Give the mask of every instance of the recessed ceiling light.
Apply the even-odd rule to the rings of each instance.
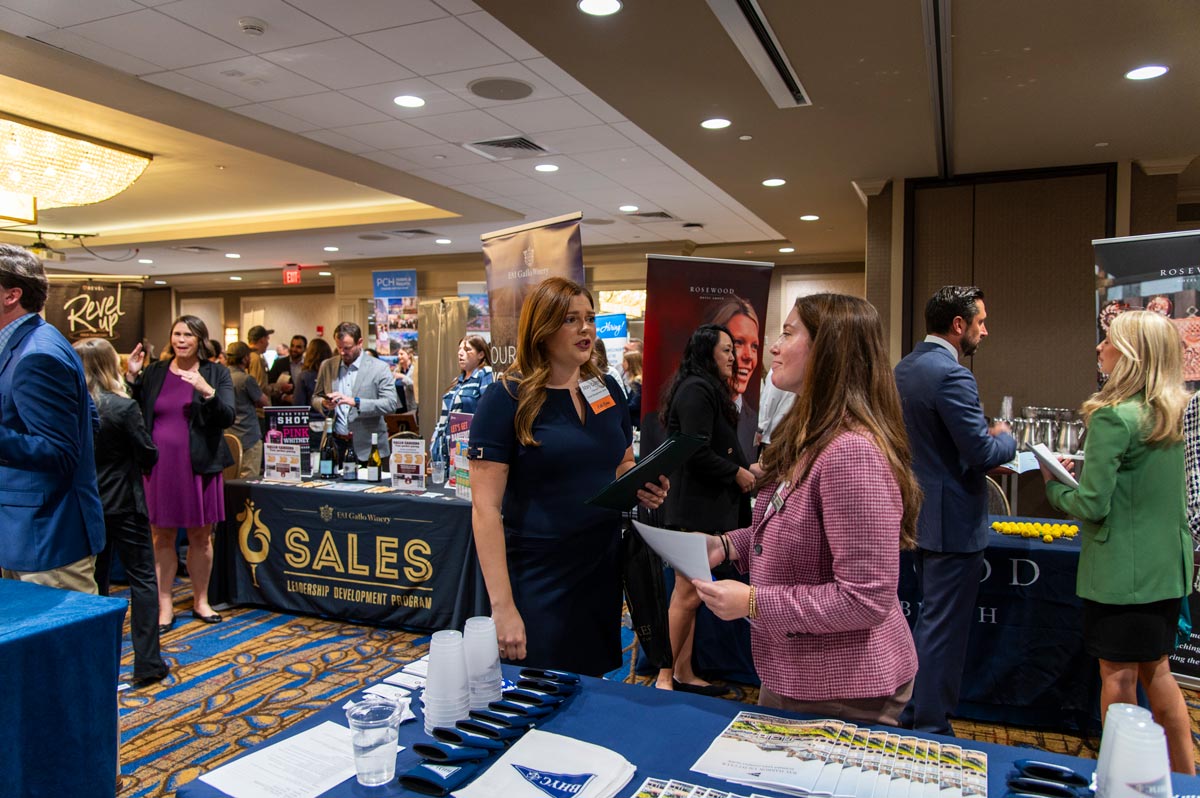
[[[444,245],[448,245],[452,243],[452,240],[447,238],[439,238],[435,240],[435,244]]]
[[[326,246],[322,249],[327,252],[338,252],[340,247],[335,246]]]
[[[722,118],[710,118],[701,122],[701,127],[712,130],[723,129],[728,127],[732,124],[730,120]]]
[[[155,279],[154,282],[155,285],[166,285],[168,281]]]
[[[590,15],[599,16],[605,16],[613,14],[622,9],[621,0],[578,0],[577,6],[582,11]]]
[[[332,276],[332,272],[326,271],[322,271],[318,272],[318,276],[327,277]]]
[[[141,258],[143,259],[138,259],[138,263],[143,264],[153,264],[154,260],[146,258]]]
[[[228,278],[232,281],[242,281],[243,277],[234,275]]]
[[[739,141],[749,141],[753,140],[753,136],[751,135],[742,135],[740,136],[739,137]]]
[[[794,253],[795,251],[794,247],[781,247],[778,251],[785,254]]]
[[[558,165],[547,163],[541,163],[543,164],[538,164],[534,167],[536,171],[548,173],[558,171],[559,169]]]
[[[241,258],[241,255],[237,253],[225,253],[225,257],[231,259],[237,259]]]
[[[422,107],[426,104],[425,100],[419,97],[411,95],[402,95],[394,98],[393,102],[399,106],[407,108],[417,108]]]
[[[1159,65],[1148,65],[1133,69],[1124,74],[1126,78],[1132,80],[1146,80],[1156,78],[1165,74],[1169,71],[1167,67]]]
[[[1107,147],[1109,146],[1109,142],[1097,142],[1094,146],[1098,148],[1102,148]]]
[[[803,221],[810,222],[817,221],[821,218],[817,215],[813,214],[808,214],[798,217]]]
[[[623,205],[619,207],[619,211],[627,213],[631,213],[635,212],[639,210],[639,206],[633,205]]]
[[[769,187],[778,187],[786,184],[786,180],[779,178],[769,178],[762,181],[762,185]]]

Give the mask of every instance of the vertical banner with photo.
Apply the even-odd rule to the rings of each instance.
[[[733,390],[740,409],[738,437],[749,460],[756,459],[754,438],[757,430],[757,414],[762,372],[761,365],[765,332],[762,327],[766,312],[773,263],[656,255],[647,255],[647,296],[644,341],[641,451],[648,452],[662,440],[662,427],[657,418],[660,395],[673,376],[691,333],[702,323],[718,323],[728,328],[733,336],[736,357]]]
[[[505,371],[515,361],[517,328],[521,307],[525,297],[535,285],[552,276],[560,276],[583,284],[585,279],[579,225],[583,213],[570,214],[482,235],[490,314],[492,356],[496,372]]]
[[[44,313],[46,320],[72,342],[87,338],[105,338],[120,352],[130,352],[143,336],[143,297],[141,286],[122,281],[106,282],[70,280],[62,281],[55,279],[50,282]]]
[[[403,348],[409,348],[416,352],[418,333],[417,314],[417,273],[415,269],[373,272],[374,297],[376,330],[376,349],[382,357],[394,357]]]
[[[466,331],[468,335],[477,335],[490,342],[491,338],[490,332],[491,328],[487,283],[482,281],[476,282],[458,281],[458,296],[468,300]]]
[[[600,343],[604,348],[610,367],[621,365],[625,346],[628,341],[628,320],[625,313],[613,314],[598,315],[596,319],[597,336]]]

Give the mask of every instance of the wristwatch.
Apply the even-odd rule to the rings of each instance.
[[[354,404],[356,409],[360,409],[361,401],[360,397],[355,397],[354,400]]]

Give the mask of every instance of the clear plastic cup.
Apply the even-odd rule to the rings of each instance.
[[[1103,778],[1106,798],[1144,798],[1148,796],[1172,796],[1169,761],[1165,733],[1162,727],[1152,721],[1128,719],[1117,724],[1111,752]]]
[[[1092,788],[1096,791],[1096,798],[1104,798],[1106,777],[1119,725],[1133,721],[1153,721],[1152,713],[1148,709],[1128,703],[1114,703],[1109,705],[1104,721],[1103,731]]]
[[[428,672],[423,698],[427,728],[442,725],[449,725],[468,716],[470,705],[470,692],[464,640],[462,634],[455,630],[443,630],[435,633],[431,639]]]
[[[388,783],[394,778],[398,746],[398,733],[402,711],[401,705],[388,699],[373,697],[354,705],[346,710],[346,715],[351,731],[357,782],[365,786],[375,786]]]

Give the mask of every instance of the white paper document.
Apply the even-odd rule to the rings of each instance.
[[[425,686],[425,678],[411,673],[400,671],[385,678],[384,683],[401,687],[409,690],[413,690],[421,688]]]
[[[1011,461],[1004,464],[1002,468],[1017,474],[1025,473],[1031,471],[1037,471],[1039,468],[1038,460],[1032,452],[1028,451],[1021,451],[1016,454]]]
[[[1038,443],[1032,446],[1033,453],[1037,458],[1058,480],[1071,487],[1078,488],[1080,483],[1062,466],[1055,454],[1048,449],[1044,444]]]
[[[707,536],[703,534],[662,529],[634,521],[634,526],[648,545],[674,569],[690,579],[698,579],[704,581],[713,581],[709,564],[706,541]]]
[[[199,777],[204,782],[234,798],[314,798],[356,774],[350,729],[329,721],[282,741],[264,747]]]

